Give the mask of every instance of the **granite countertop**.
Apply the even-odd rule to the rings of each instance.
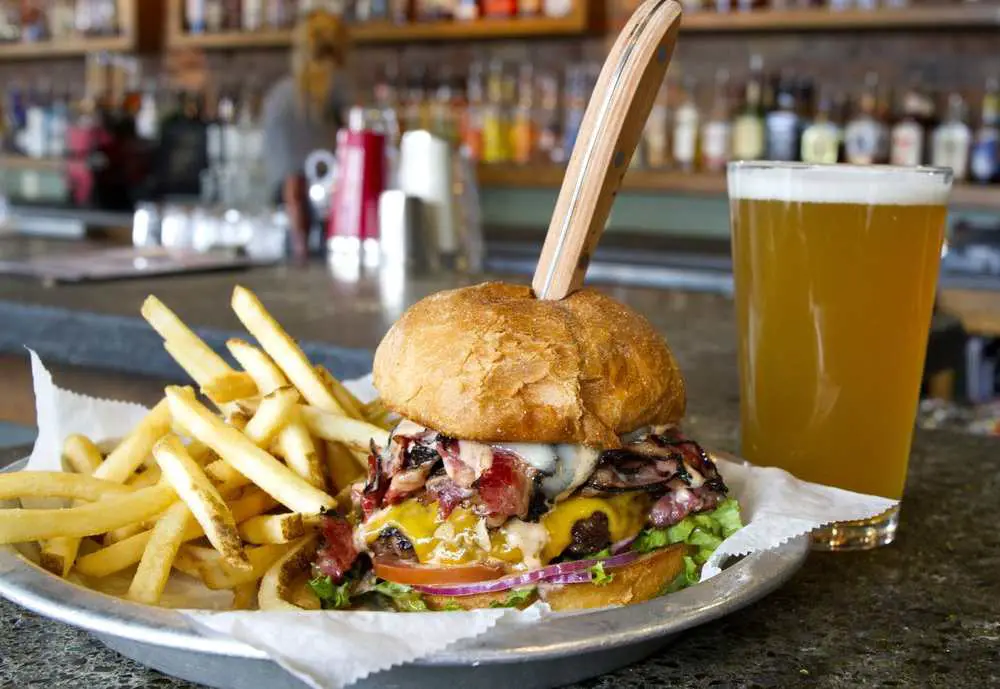
[[[580,685],[588,687],[767,687],[1000,686],[1000,512],[1000,445],[997,440],[942,432],[917,432],[898,542],[874,553],[812,554],[802,570],[782,589],[742,612],[685,633],[668,647],[642,663]],[[406,306],[427,293],[467,281],[457,277],[401,279],[397,276],[374,276],[351,282],[334,280],[323,265],[301,269],[279,268],[252,272],[44,289],[34,284],[0,279],[0,316],[20,315],[17,327],[0,328],[0,350],[11,351],[14,338],[63,363],[101,365],[158,376],[169,370],[135,318],[144,295],[154,292],[191,324],[205,327],[217,344],[238,326],[226,305],[234,282],[250,286],[293,335],[309,342],[310,352],[330,362],[343,375],[363,369],[384,330]],[[738,404],[732,305],[724,296],[614,287],[606,291],[643,312],[666,335],[687,376],[690,401],[687,429],[707,446],[731,452],[737,449]],[[82,632],[35,616],[0,600],[0,686],[93,687],[191,687],[122,658]]]

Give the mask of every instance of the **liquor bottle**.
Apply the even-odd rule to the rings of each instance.
[[[765,120],[767,159],[777,161],[796,161],[799,155],[800,119],[797,109],[797,104],[792,79],[786,77],[780,80],[775,91],[775,109],[767,113]]]
[[[848,163],[857,164],[871,164],[880,162],[879,155],[879,148],[882,135],[883,124],[875,118],[877,77],[870,73],[866,79],[866,86],[860,98],[856,115],[846,124],[844,138],[845,158]]]
[[[270,29],[278,30],[290,27],[295,14],[290,6],[289,0],[267,0],[265,7],[265,24]]]
[[[661,169],[667,167],[669,163],[669,143],[668,130],[669,126],[668,81],[664,80],[659,89],[643,132],[643,140],[646,166],[652,169]]]
[[[824,95],[821,95],[815,116],[802,132],[800,156],[803,162],[818,164],[831,164],[838,162],[841,131],[837,124],[832,121],[832,100]]]
[[[139,109],[136,118],[137,133],[139,137],[148,141],[155,141],[159,138],[160,122],[159,106],[155,83],[149,81],[144,88]]]
[[[20,19],[22,40],[26,42],[38,42],[50,38],[49,23],[50,17],[47,8],[36,2],[23,2]]]
[[[976,133],[970,163],[971,178],[980,183],[995,181],[1000,181],[1000,86],[997,79],[992,78],[987,81],[982,101],[980,126]]]
[[[519,164],[528,164],[531,160],[535,149],[534,112],[534,73],[531,63],[524,63],[520,66],[517,88],[517,102],[513,116],[511,134],[511,157],[513,162]]]
[[[243,0],[242,7],[242,28],[246,31],[258,31],[264,27],[264,4],[265,0]]]
[[[206,30],[206,10],[207,12],[206,0],[186,0],[185,7],[186,11],[185,13],[188,32],[192,34],[203,34]]]
[[[69,125],[70,112],[69,103],[69,94],[65,89],[54,93],[48,118],[47,147],[46,155],[51,158],[58,159],[64,158],[66,154],[67,136]]]
[[[899,166],[917,166],[922,164],[924,157],[924,142],[926,133],[923,125],[920,121],[922,97],[915,84],[906,91],[903,97],[902,108],[902,116],[892,129],[891,138],[891,151],[890,160],[891,164]]]
[[[482,129],[483,163],[501,163],[507,160],[503,106],[503,64],[498,60],[492,60],[489,64],[486,83],[486,102],[483,109],[483,125]]]
[[[544,162],[555,163],[563,162],[565,156],[561,145],[562,141],[559,112],[560,92],[558,77],[553,73],[547,72],[537,75],[537,91],[539,100],[537,128],[538,134],[536,147],[538,159]]]
[[[880,123],[877,150],[877,162],[882,163],[888,162],[890,158],[891,140],[891,132],[893,124],[893,115],[892,111],[893,93],[890,86],[884,86],[876,90],[875,120]]]
[[[750,74],[747,81],[742,112],[734,119],[732,136],[733,158],[739,160],[754,160],[762,158],[765,152],[765,132],[761,104],[763,82],[762,77],[762,59],[758,54],[751,57]]]
[[[458,0],[454,13],[455,21],[474,21],[480,18],[480,9],[478,0]]]
[[[204,6],[205,18],[205,30],[210,33],[217,33],[222,31],[224,23],[224,9],[223,0],[205,0]]]
[[[541,16],[543,8],[542,5],[542,0],[518,0],[518,14],[521,16]]]
[[[567,71],[564,101],[565,105],[562,148],[567,160],[571,154],[576,142],[586,106],[588,92],[587,87],[587,76],[583,67],[578,65],[571,65]]]
[[[48,147],[46,138],[48,131],[48,114],[51,97],[51,86],[48,82],[44,81],[35,85],[30,94],[25,114],[25,125],[22,140],[23,151],[29,158],[45,158]]]
[[[685,172],[693,172],[697,167],[699,148],[699,127],[700,115],[695,101],[696,81],[691,77],[684,79],[684,84],[679,95],[680,101],[675,110],[672,143],[673,160],[676,167]]]
[[[956,181],[964,180],[968,173],[969,150],[971,141],[971,132],[969,126],[965,123],[966,107],[963,98],[957,93],[951,93],[948,97],[946,118],[938,128],[934,131],[932,139],[932,164],[937,167],[947,167],[951,168]]]
[[[467,79],[467,104],[461,121],[460,130],[461,141],[468,151],[471,159],[477,163],[483,159],[483,112],[485,97],[482,63],[474,62],[470,67]]]
[[[433,97],[429,103],[431,116],[431,131],[450,143],[455,143],[457,139],[455,124],[453,118],[452,102],[453,98],[453,87],[450,67],[443,65],[439,71],[440,79],[433,93]]]
[[[716,75],[715,88],[708,120],[703,124],[702,135],[702,153],[703,169],[708,172],[718,173],[724,171],[727,163],[731,156],[731,139],[730,112],[728,91],[729,85],[729,72],[725,69],[719,69]]]

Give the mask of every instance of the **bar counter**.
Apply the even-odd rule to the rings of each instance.
[[[877,552],[810,556],[803,569],[783,588],[750,608],[688,632],[644,662],[581,685],[588,687],[839,687],[996,686],[1000,681],[1000,448],[997,440],[939,431],[917,432],[898,542]],[[48,362],[74,367],[57,373],[57,382],[70,380],[88,393],[148,401],[156,398],[160,380],[181,376],[138,314],[142,298],[153,292],[218,348],[225,338],[241,331],[227,304],[234,283],[255,290],[268,308],[313,356],[344,377],[366,372],[374,345],[407,305],[432,292],[479,280],[457,276],[405,277],[397,271],[336,280],[325,264],[204,275],[47,288],[33,282],[0,278],[0,351],[13,355],[0,359],[0,378],[9,384],[5,394],[31,407],[27,378],[9,372],[24,367],[22,344],[37,349]],[[711,448],[737,451],[738,393],[732,304],[725,296],[636,288],[603,288],[646,315],[667,338],[686,375],[689,391],[688,432]],[[0,686],[93,687],[192,687],[124,659],[80,631],[38,617],[0,599]],[[7,452],[0,465],[24,451]]]

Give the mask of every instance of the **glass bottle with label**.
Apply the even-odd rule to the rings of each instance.
[[[1000,181],[1000,87],[996,78],[991,78],[987,82],[982,102],[980,126],[976,133],[970,163],[970,175],[975,181],[983,183],[994,181]]]
[[[460,121],[460,137],[463,145],[468,150],[471,160],[478,162],[482,160],[483,150],[483,122],[484,88],[482,63],[474,62],[470,67],[466,84],[467,104]]]
[[[732,143],[733,158],[737,160],[755,160],[763,157],[765,150],[764,123],[761,106],[763,80],[762,73],[762,59],[758,54],[751,57],[750,74],[746,85],[743,109],[733,122]]]
[[[539,106],[537,112],[537,127],[538,137],[536,146],[538,159],[543,162],[550,163],[559,163],[565,160],[565,156],[562,146],[561,124],[559,114],[560,90],[557,74],[546,72],[537,76],[537,92],[539,100]]]
[[[692,172],[696,169],[699,149],[699,131],[700,115],[695,100],[695,96],[697,84],[693,77],[688,77],[684,81],[680,94],[680,101],[675,110],[672,143],[673,160],[676,167],[685,172]]]
[[[499,163],[506,162],[506,144],[505,139],[502,94],[503,64],[497,60],[493,60],[489,65],[486,84],[486,103],[483,109],[483,126],[482,131],[483,159],[484,163]]]
[[[821,95],[815,116],[812,121],[803,131],[801,139],[801,149],[800,153],[803,163],[830,164],[838,162],[841,133],[840,127],[831,120],[832,102],[827,96]]]
[[[665,79],[658,92],[643,132],[643,140],[646,166],[652,169],[659,169],[664,168],[668,165],[669,159],[668,131],[669,124],[668,83]]]
[[[932,165],[939,167],[948,167],[952,169],[956,181],[964,180],[968,173],[969,150],[971,142],[971,131],[965,121],[966,115],[966,107],[962,96],[957,93],[951,93],[948,97],[946,118],[934,132],[932,140]]]
[[[534,111],[534,73],[531,63],[524,63],[520,66],[517,87],[517,95],[513,118],[511,136],[512,142],[512,161],[518,164],[526,164],[530,162],[535,148]]]
[[[875,117],[876,101],[877,75],[869,74],[866,80],[865,88],[859,100],[857,112],[845,127],[844,140],[846,162],[853,164],[872,164],[880,162],[879,155],[884,125]]]
[[[767,159],[775,161],[794,161],[798,159],[799,153],[800,120],[792,81],[789,77],[780,80],[775,92],[775,109],[767,113],[765,120]]]
[[[903,97],[901,118],[892,129],[891,138],[891,151],[890,160],[891,164],[899,166],[917,166],[922,165],[925,134],[925,130],[919,119],[921,112],[921,96],[914,86],[907,90]]]
[[[729,94],[729,72],[725,69],[719,69],[716,75],[715,88],[708,120],[704,124],[702,130],[702,166],[705,171],[716,173],[723,172],[731,155],[731,136]]]
[[[258,31],[263,27],[265,14],[264,0],[243,0],[242,15],[242,28],[246,31]]]
[[[565,105],[562,149],[567,160],[572,153],[587,104],[587,76],[584,67],[580,65],[572,65],[567,69],[565,89]]]

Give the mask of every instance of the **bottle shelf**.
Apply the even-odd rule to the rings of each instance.
[[[49,59],[53,59],[69,57],[79,57],[95,52],[131,52],[135,47],[133,38],[125,35],[107,37],[77,38],[67,40],[51,41],[0,43],[0,61]]]
[[[971,3],[959,5],[944,5],[936,7],[912,7],[836,11],[828,9],[774,10],[721,13],[706,12],[686,13],[682,21],[682,32],[717,33],[746,32],[768,32],[777,33],[807,30],[820,31],[959,28],[977,28],[1000,27],[1000,5],[991,3]]]
[[[630,169],[625,175],[622,186],[622,191],[643,192],[660,192],[695,195],[724,196],[727,192],[725,175],[708,173],[689,173],[673,170]],[[558,188],[562,181],[564,169],[556,165],[530,165],[526,166],[481,164],[478,168],[478,178],[481,186],[497,188]],[[981,185],[961,182],[953,188],[950,205],[954,208],[978,208],[988,210],[1000,210],[1000,185]]]

